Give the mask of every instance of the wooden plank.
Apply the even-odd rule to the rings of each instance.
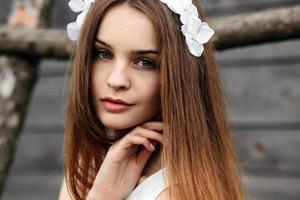
[[[6,91],[9,88],[8,92],[2,93],[0,96],[0,103],[2,108],[7,108],[1,110],[0,117],[5,120],[0,124],[0,130],[1,140],[0,149],[1,147],[0,156],[0,195],[2,194],[2,190],[12,162],[14,155],[15,146],[23,124],[25,120],[25,113],[34,84],[35,84],[38,70],[39,58],[30,58],[11,56],[2,55],[0,66],[4,69],[0,72],[3,78],[2,84],[8,84]],[[42,0],[13,0],[7,21],[7,25],[10,27],[15,27],[35,29],[41,27],[45,28],[48,20],[49,20],[48,15],[43,15],[46,10],[51,11],[51,0],[44,1]]]
[[[285,126],[291,124],[299,124],[300,120],[300,68],[298,64],[283,66],[262,66],[258,68],[254,67],[230,67],[221,69],[221,74],[225,89],[228,105],[230,119],[237,127],[241,124],[246,125],[248,124],[253,125],[281,126]],[[65,102],[67,97],[64,76],[59,77],[41,78],[35,89],[27,118],[27,125],[32,126],[40,125],[49,126],[53,125],[56,126],[63,124]],[[65,96],[63,99],[63,91],[65,88]]]
[[[286,176],[296,177],[300,178],[300,159],[299,155],[300,149],[300,129],[296,130],[261,130],[258,129],[254,130],[233,130],[234,139],[237,151],[238,151],[239,159],[244,170],[248,173],[259,175]]]
[[[3,195],[3,200],[20,200],[18,199],[26,200],[39,199],[43,196],[43,200],[57,199],[58,197],[60,187],[63,177],[63,173],[57,174],[40,174],[37,173],[33,174],[26,174],[10,176],[7,183],[6,189]],[[300,197],[300,192],[299,187],[300,183],[300,179],[290,178],[275,177],[261,176],[250,176],[244,173],[243,178],[243,182],[246,188],[249,200],[298,200]]]
[[[13,1],[0,1],[0,24],[5,24],[7,20],[7,16],[8,16],[11,5],[11,2]]]
[[[7,185],[2,197],[3,200],[31,200],[35,199],[52,200],[58,199],[60,187],[62,181],[63,175],[55,173],[54,174],[48,173],[40,174],[36,173],[32,174],[24,174],[18,175],[13,175],[8,178]]]
[[[230,1],[207,1],[203,1],[204,6],[207,11],[206,12],[209,17],[221,16],[237,14],[247,12],[259,11],[259,10],[286,5],[292,5],[300,3],[298,0],[260,0],[236,1],[238,0]],[[69,9],[66,1],[58,1],[55,2],[51,20],[52,27],[59,28],[65,28],[66,24],[71,21],[75,19],[76,15]],[[0,23],[4,23],[8,13],[6,12],[10,6],[9,7],[10,1],[0,1],[0,7],[2,12],[0,12]]]
[[[206,10],[206,14],[210,17],[216,17],[225,16],[247,12],[251,12],[258,11],[269,8],[276,7],[291,5],[299,4],[299,0],[254,0],[240,1],[236,0],[232,1],[213,1],[203,0],[203,4]],[[66,24],[75,19],[76,15],[70,11],[66,2],[64,1],[57,1],[54,6],[52,21],[52,27],[59,28],[65,28]]]
[[[223,59],[224,61],[231,60],[240,60],[245,59],[246,61],[254,59],[272,58],[299,57],[300,57],[299,47],[300,45],[300,41],[299,39],[297,40],[290,40],[265,44],[258,45],[254,46],[250,46],[239,48],[234,48],[229,50],[218,52],[216,52],[217,59],[222,61]],[[241,67],[243,66],[239,66],[237,67]]]
[[[217,2],[211,1],[204,1],[205,8],[206,10],[206,14],[210,17],[217,17],[233,15],[242,13],[259,11],[270,8],[274,8],[299,4],[298,0],[251,0],[246,1],[232,0],[222,0]]]
[[[32,173],[39,173],[43,174],[43,173],[47,174],[52,173],[63,173],[63,133],[59,134],[46,134],[42,135],[36,134],[21,134],[19,142],[16,152],[14,161],[11,170],[10,174],[12,175]]]
[[[256,176],[244,175],[243,177],[243,181],[246,187],[249,200],[299,200],[300,198],[300,189],[299,191],[300,180],[299,178],[287,177],[280,177],[260,176]]]
[[[62,126],[64,119],[64,109],[67,96],[68,85],[67,79],[64,75],[66,70],[67,62],[45,61],[42,66],[40,73],[40,78],[35,88],[28,111],[26,122],[26,126],[27,125],[35,127],[46,126]],[[55,76],[58,74],[60,76]]]
[[[299,63],[295,65],[283,66],[263,66],[258,68],[252,67],[242,68],[230,68],[222,69],[222,76],[229,108],[231,121],[235,124],[244,123],[252,123],[261,124],[268,123],[271,125],[278,123],[300,123],[300,70]]]
[[[65,75],[70,75],[70,73],[72,70],[72,64],[70,60],[63,60],[47,59],[43,59],[43,60],[40,65],[39,72],[39,77],[45,78],[56,77],[61,77]]]
[[[300,178],[300,159],[299,155],[300,149],[300,129],[296,130],[234,130],[234,140],[241,164],[245,172],[255,175],[284,176],[296,177]],[[13,174],[40,172],[57,172],[62,170],[63,156],[63,144],[64,136],[62,132],[60,133],[43,134],[35,133],[26,133],[21,136],[13,166],[12,165]]]

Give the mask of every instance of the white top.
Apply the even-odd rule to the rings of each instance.
[[[135,188],[132,192],[125,200],[155,200],[159,195],[167,186],[167,184],[164,178],[165,176],[166,178],[165,171],[165,167],[163,168],[151,175],[145,179],[138,185]]]

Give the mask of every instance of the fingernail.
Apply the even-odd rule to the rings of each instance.
[[[155,148],[154,145],[150,143],[150,146],[154,152]]]

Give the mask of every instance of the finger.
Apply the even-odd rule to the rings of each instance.
[[[157,131],[161,131],[159,132],[163,131],[163,122],[160,122],[152,121],[150,122],[146,122],[140,125],[142,127],[153,130]]]
[[[130,134],[138,135],[142,136],[146,138],[158,141],[161,143],[163,143],[163,138],[162,134],[156,131],[144,128],[139,126],[140,127],[138,127]]]
[[[131,147],[132,147],[133,144],[138,145],[142,145],[147,149],[150,151],[151,151],[155,150],[151,147],[154,145],[150,143],[150,140],[145,137],[138,135],[134,135],[130,134],[132,135],[127,135],[125,142],[124,140],[124,144],[123,148],[127,149]]]
[[[136,161],[137,167],[138,165],[140,169],[143,169],[145,166],[148,160],[152,153],[152,151],[147,151],[149,150],[145,148],[141,148],[141,149],[136,157]]]

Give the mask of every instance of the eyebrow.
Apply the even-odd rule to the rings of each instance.
[[[130,53],[137,54],[158,54],[160,53],[156,50],[133,50],[129,52],[132,52]],[[98,38],[95,38],[95,42],[99,43],[105,46],[111,48],[109,49],[114,49],[111,47],[113,46],[103,41]]]

